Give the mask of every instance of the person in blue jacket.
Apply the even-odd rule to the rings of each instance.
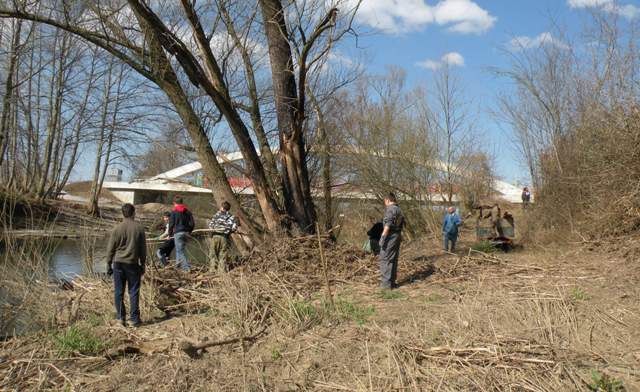
[[[455,252],[455,246],[457,241],[458,233],[458,227],[462,224],[462,220],[456,212],[456,207],[449,207],[446,215],[445,216],[442,229],[443,233],[444,252]]]

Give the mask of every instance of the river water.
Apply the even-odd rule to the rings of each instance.
[[[71,279],[76,276],[91,273],[106,273],[106,252],[107,238],[97,238],[88,240],[67,239],[58,241],[50,257],[49,272],[51,278],[58,279]],[[193,264],[202,264],[206,262],[207,246],[205,240],[201,239],[199,240],[192,240],[187,243],[187,253],[189,258],[189,262]],[[159,243],[150,243],[148,246],[148,257],[147,262],[157,262],[158,259],[155,252]],[[172,260],[175,256],[175,252],[171,256]]]

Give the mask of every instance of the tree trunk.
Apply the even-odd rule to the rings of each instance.
[[[248,109],[251,119],[253,128],[261,153],[261,159],[266,172],[269,185],[274,191],[278,197],[280,204],[282,204],[282,182],[278,170],[275,158],[271,150],[264,127],[260,106],[260,102],[253,64],[248,50],[245,44],[236,30],[234,22],[227,9],[224,1],[219,1],[218,6],[230,36],[233,40],[241,55],[245,70],[245,74],[250,105]]]
[[[61,41],[63,45],[60,49],[58,57],[58,67],[51,79],[49,101],[49,116],[47,124],[47,137],[45,143],[45,151],[42,174],[38,187],[37,196],[43,201],[46,197],[46,186],[48,182],[54,144],[59,131],[63,90],[63,77],[66,49],[64,46],[65,40]],[[56,39],[53,41],[57,43],[58,32],[56,30]],[[56,62],[54,60],[54,70]]]
[[[18,48],[20,40],[20,35],[22,23],[22,20],[16,20],[16,28],[11,45],[11,52],[5,83],[5,90],[2,107],[2,115],[0,119],[0,167],[2,167],[4,156],[6,151],[10,120],[11,102],[13,98],[13,81],[16,71],[16,67],[18,60]]]
[[[241,226],[247,230],[254,238],[258,237],[260,232],[253,221],[247,215],[240,204],[229,183],[222,167],[218,161],[215,153],[212,148],[205,131],[198,117],[190,104],[186,95],[181,87],[176,80],[163,82],[163,89],[174,106],[184,125],[190,137],[197,154],[205,175],[209,180],[211,190],[214,198],[217,203],[228,201],[231,205],[234,213],[240,221]],[[166,70],[174,75],[173,70]]]
[[[309,92],[309,97],[317,116],[317,135],[318,139],[321,164],[322,189],[323,193],[324,211],[324,224],[327,231],[333,228],[332,188],[331,167],[331,146],[329,142],[329,138],[327,132],[327,122],[326,124],[324,113],[320,104],[313,93]]]
[[[105,147],[105,129],[107,126],[107,121],[109,105],[111,96],[112,78],[113,67],[115,60],[112,59],[109,63],[106,76],[104,87],[102,107],[98,132],[99,132],[98,136],[91,188],[89,200],[89,208],[87,213],[95,217],[100,216],[100,212],[98,200],[99,198],[99,189],[98,189],[103,156]]]
[[[91,67],[89,72],[86,90],[80,107],[78,113],[76,114],[77,118],[74,127],[74,136],[72,144],[72,149],[67,166],[66,170],[56,189],[56,193],[61,192],[69,179],[72,171],[76,163],[78,154],[78,149],[81,142],[81,131],[84,124],[84,118],[86,110],[95,79],[95,70],[98,53],[98,51],[94,49],[92,53]]]
[[[304,117],[303,107],[299,105],[291,51],[288,40],[289,36],[284,15],[284,11],[280,0],[260,0],[260,4],[268,43],[277,118],[279,130],[280,150],[284,199],[288,201],[285,205],[288,214],[293,217],[300,229],[304,232],[311,233],[315,231],[315,211],[312,199],[306,162],[306,154],[302,130]]]
[[[164,72],[164,77],[170,77],[167,81],[172,89],[179,87],[175,74],[166,56],[165,51],[174,55],[192,82],[205,90],[225,119],[236,140],[242,154],[251,177],[254,193],[268,227],[270,231],[279,231],[281,226],[280,212],[271,189],[268,184],[263,167],[247,128],[243,122],[241,117],[234,107],[221,72],[211,50],[210,43],[205,34],[194,11],[187,1],[183,1],[183,5],[193,32],[202,60],[205,65],[204,70],[199,64],[197,59],[181,45],[176,45],[175,41],[171,39],[172,34],[157,16],[144,4],[138,0],[128,0],[138,21],[147,33],[152,56],[159,62]],[[193,140],[195,146],[203,138],[209,146],[209,150],[213,151],[204,130],[200,127],[191,127],[190,136],[198,139],[197,143]],[[214,179],[219,179],[219,174],[211,173]],[[222,170],[222,179],[227,182],[226,176]],[[191,132],[202,133],[192,136]],[[196,151],[205,151],[196,147]],[[205,157],[209,160],[213,157]],[[214,153],[213,158],[217,160]]]
[[[117,83],[115,101],[110,123],[106,149],[104,163],[97,186],[96,199],[95,197],[97,207],[103,186],[108,168],[109,168],[114,137],[116,132],[118,116],[120,109],[122,97],[122,86],[124,78],[124,70],[123,65],[120,65],[120,71],[117,77],[118,82]]]

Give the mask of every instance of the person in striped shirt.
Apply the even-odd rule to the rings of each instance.
[[[238,227],[238,219],[230,213],[231,205],[225,200],[221,205],[220,209],[216,212],[208,223],[208,227],[212,230],[212,234],[210,240],[209,258],[210,262],[210,270],[216,270],[219,272],[226,272],[228,269],[228,252],[230,245],[230,235],[236,231]]]

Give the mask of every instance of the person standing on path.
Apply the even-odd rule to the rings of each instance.
[[[455,252],[455,246],[457,241],[458,233],[458,228],[462,223],[460,216],[456,214],[456,208],[452,206],[448,208],[448,212],[445,216],[442,229],[443,235],[444,252]],[[449,249],[449,244],[451,245]]]
[[[231,207],[227,201],[224,201],[221,206],[218,212],[214,214],[208,225],[213,232],[210,241],[209,257],[210,261],[210,271],[216,270],[221,273],[228,271],[228,251],[230,243],[230,235],[236,231],[238,227],[238,220],[229,212]]]
[[[521,197],[522,201],[522,207],[523,209],[527,209],[529,207],[531,199],[531,194],[528,188],[529,187],[524,187],[522,193]]]
[[[174,242],[176,253],[176,269],[180,264],[185,272],[190,271],[190,265],[186,253],[186,245],[189,235],[193,230],[195,225],[193,216],[192,214],[183,203],[183,197],[176,195],[174,198],[174,207],[171,213],[169,221],[169,233],[174,238]]]
[[[130,305],[130,320],[133,327],[141,326],[139,307],[139,294],[141,283],[141,278],[145,271],[146,257],[146,241],[144,227],[135,221],[135,207],[128,203],[122,206],[123,222],[117,225],[111,233],[107,248],[107,273],[114,276],[114,299],[116,311],[116,319],[126,326],[126,311],[124,303],[124,289],[128,286]]]
[[[383,221],[383,231],[379,242],[380,248],[379,263],[381,278],[380,287],[384,289],[396,288],[397,268],[401,240],[401,232],[404,226],[404,217],[399,206],[398,207],[396,197],[393,193],[389,193],[384,200],[385,207]]]

